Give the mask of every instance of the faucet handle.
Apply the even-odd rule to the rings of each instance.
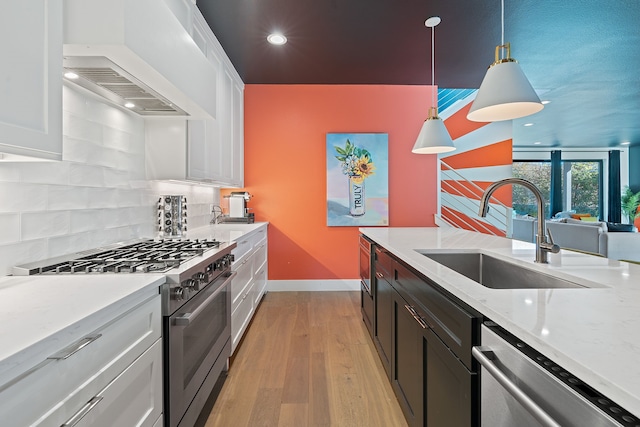
[[[542,242],[541,245],[544,249],[553,253],[557,253],[561,250],[560,249],[559,245],[555,244],[552,235],[551,230],[547,228],[546,230],[548,237],[548,241],[546,242]]]

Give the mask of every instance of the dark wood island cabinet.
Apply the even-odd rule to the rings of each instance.
[[[381,247],[376,245],[371,257],[375,258],[373,287],[376,295],[374,342],[383,365],[389,375],[392,386],[409,426],[448,427],[474,427],[479,425],[479,385],[477,367],[471,355],[471,346],[479,344],[479,323],[481,316],[447,294],[432,281],[416,272]]]

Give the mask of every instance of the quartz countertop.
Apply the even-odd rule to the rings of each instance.
[[[557,254],[549,254],[549,264],[534,264],[535,246],[529,243],[452,228],[360,228],[361,232],[418,271],[434,281],[451,294],[498,324],[538,351],[542,353],[633,414],[640,417],[640,298],[640,265],[633,264],[564,250]],[[437,263],[416,250],[474,249],[589,287],[572,289],[493,289],[485,287]]]
[[[257,222],[252,224],[234,223],[214,224],[189,230],[188,234],[188,238],[199,239],[205,238],[210,239],[215,239],[224,242],[232,242],[237,240],[242,236],[253,232],[268,224],[267,222]]]
[[[46,276],[8,276],[0,278],[0,386],[22,374],[45,360],[50,355],[83,337],[125,311],[132,302],[158,294],[160,285],[164,283],[166,277],[161,274],[125,275],[107,275],[76,276],[68,275]]]

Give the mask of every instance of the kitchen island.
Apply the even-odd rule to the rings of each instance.
[[[505,329],[635,415],[640,417],[640,366],[636,361],[640,348],[640,265],[626,263],[564,250],[549,256],[549,265],[534,264],[535,246],[529,243],[452,228],[360,228],[361,232],[393,255],[436,283],[445,291]],[[421,254],[420,250],[477,250],[550,275],[581,284],[584,288],[562,289],[493,289],[485,287],[443,266]]]

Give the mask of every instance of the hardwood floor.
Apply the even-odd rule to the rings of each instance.
[[[267,426],[288,426],[403,427],[406,423],[375,349],[362,320],[360,309],[360,294],[356,292],[270,292],[265,297],[257,312],[241,346],[237,351],[226,381],[206,422],[206,427]]]

